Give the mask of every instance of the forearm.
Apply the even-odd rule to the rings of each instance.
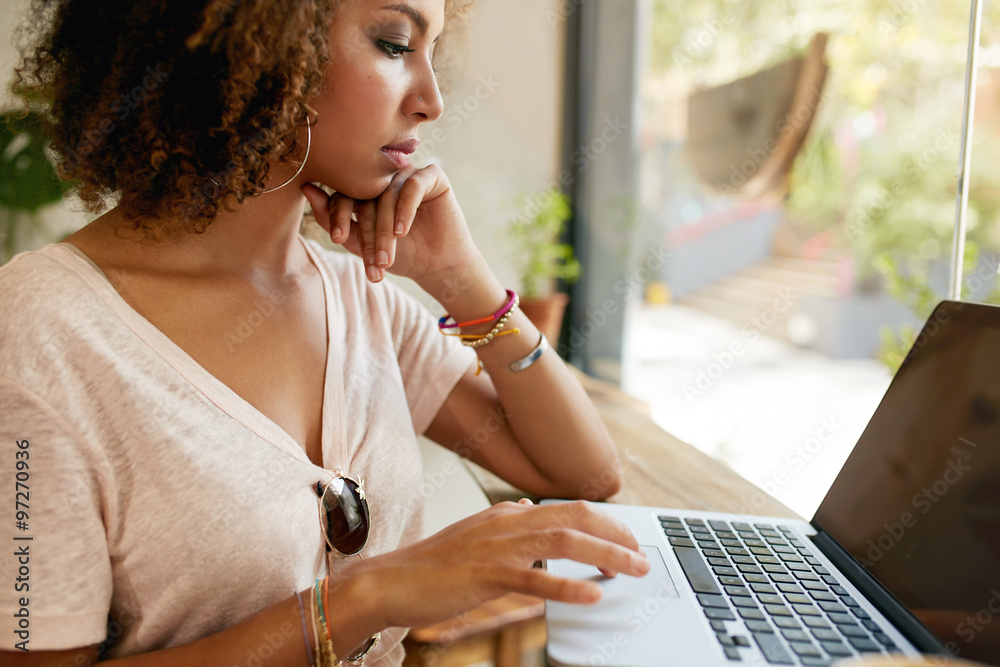
[[[524,453],[544,481],[542,489],[524,489],[542,495],[602,499],[616,492],[620,484],[620,470],[615,447],[591,400],[554,349],[548,350],[527,369],[516,373],[510,369],[511,362],[522,358],[537,346],[540,335],[538,330],[522,312],[516,311],[507,322],[503,331],[519,329],[521,334],[500,336],[475,349],[495,388],[509,427]],[[500,308],[506,300],[505,289],[483,261],[469,263],[473,270],[456,270],[447,279],[422,285],[445,306],[456,322],[479,318]],[[462,333],[482,334],[490,331],[493,323],[463,329]],[[489,459],[489,452],[483,451],[481,457]]]
[[[301,614],[298,599],[294,595],[261,611],[238,625],[190,643],[106,662],[117,667],[174,667],[179,664],[189,667],[247,664],[250,657],[256,657],[265,667],[303,667],[309,664],[303,632],[303,618],[310,651],[314,651],[317,639],[312,618],[309,589],[301,592],[303,604]],[[331,579],[329,595],[328,625],[334,651],[338,656],[351,655],[376,631],[375,610],[363,606],[363,596],[356,594],[357,583],[347,579],[338,589]]]

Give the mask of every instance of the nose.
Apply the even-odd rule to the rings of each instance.
[[[414,82],[413,88],[408,98],[408,103],[404,111],[408,115],[415,115],[421,117],[420,122],[436,121],[443,113],[443,100],[432,65],[428,59],[422,67]]]

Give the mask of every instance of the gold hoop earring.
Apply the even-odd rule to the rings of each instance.
[[[311,147],[311,123],[307,116],[306,120],[307,126],[307,142],[305,155],[298,169],[289,179],[277,186],[263,190],[254,196],[270,193],[286,186],[296,179],[301,173],[308,159]],[[220,189],[223,188],[211,175],[208,179]]]

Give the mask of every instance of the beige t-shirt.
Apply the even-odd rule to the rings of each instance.
[[[30,650],[57,650],[114,640],[103,659],[162,649],[216,633],[309,586],[327,570],[315,485],[328,477],[289,435],[209,373],[135,311],[117,293],[100,270],[74,246],[62,243],[17,256],[0,271],[0,568],[0,649],[13,650],[26,636]],[[363,554],[376,555],[420,538],[422,520],[421,466],[416,435],[425,431],[462,374],[475,362],[475,353],[438,332],[433,317],[414,299],[392,283],[369,284],[358,259],[305,242],[309,255],[322,274],[326,298],[329,341],[322,428],[324,468],[342,468],[365,481],[373,528]],[[370,664],[400,664],[402,629],[385,632]],[[247,303],[246,318],[234,324],[232,345],[272,312],[267,302]],[[303,646],[300,625],[287,636],[264,636],[255,654],[264,658],[276,642],[293,641]],[[28,613],[26,634],[15,633]]]

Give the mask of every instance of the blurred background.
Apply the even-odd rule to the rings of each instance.
[[[654,420],[666,430],[725,462],[801,514],[809,517],[870,416],[921,323],[946,290],[954,217],[969,15],[967,5],[916,0],[786,0],[765,3],[738,0],[477,0],[468,15],[441,119],[423,129],[419,160],[439,162],[448,172],[478,242],[499,278],[525,295],[564,357],[590,375],[612,382],[648,403]],[[984,9],[963,298],[996,302],[1000,201],[1000,77],[999,6]],[[60,238],[90,219],[46,168],[47,155],[29,126],[6,126],[0,146],[0,259]],[[1,0],[0,77],[7,111],[20,105],[7,91],[17,56],[15,29],[26,13],[27,0]]]

